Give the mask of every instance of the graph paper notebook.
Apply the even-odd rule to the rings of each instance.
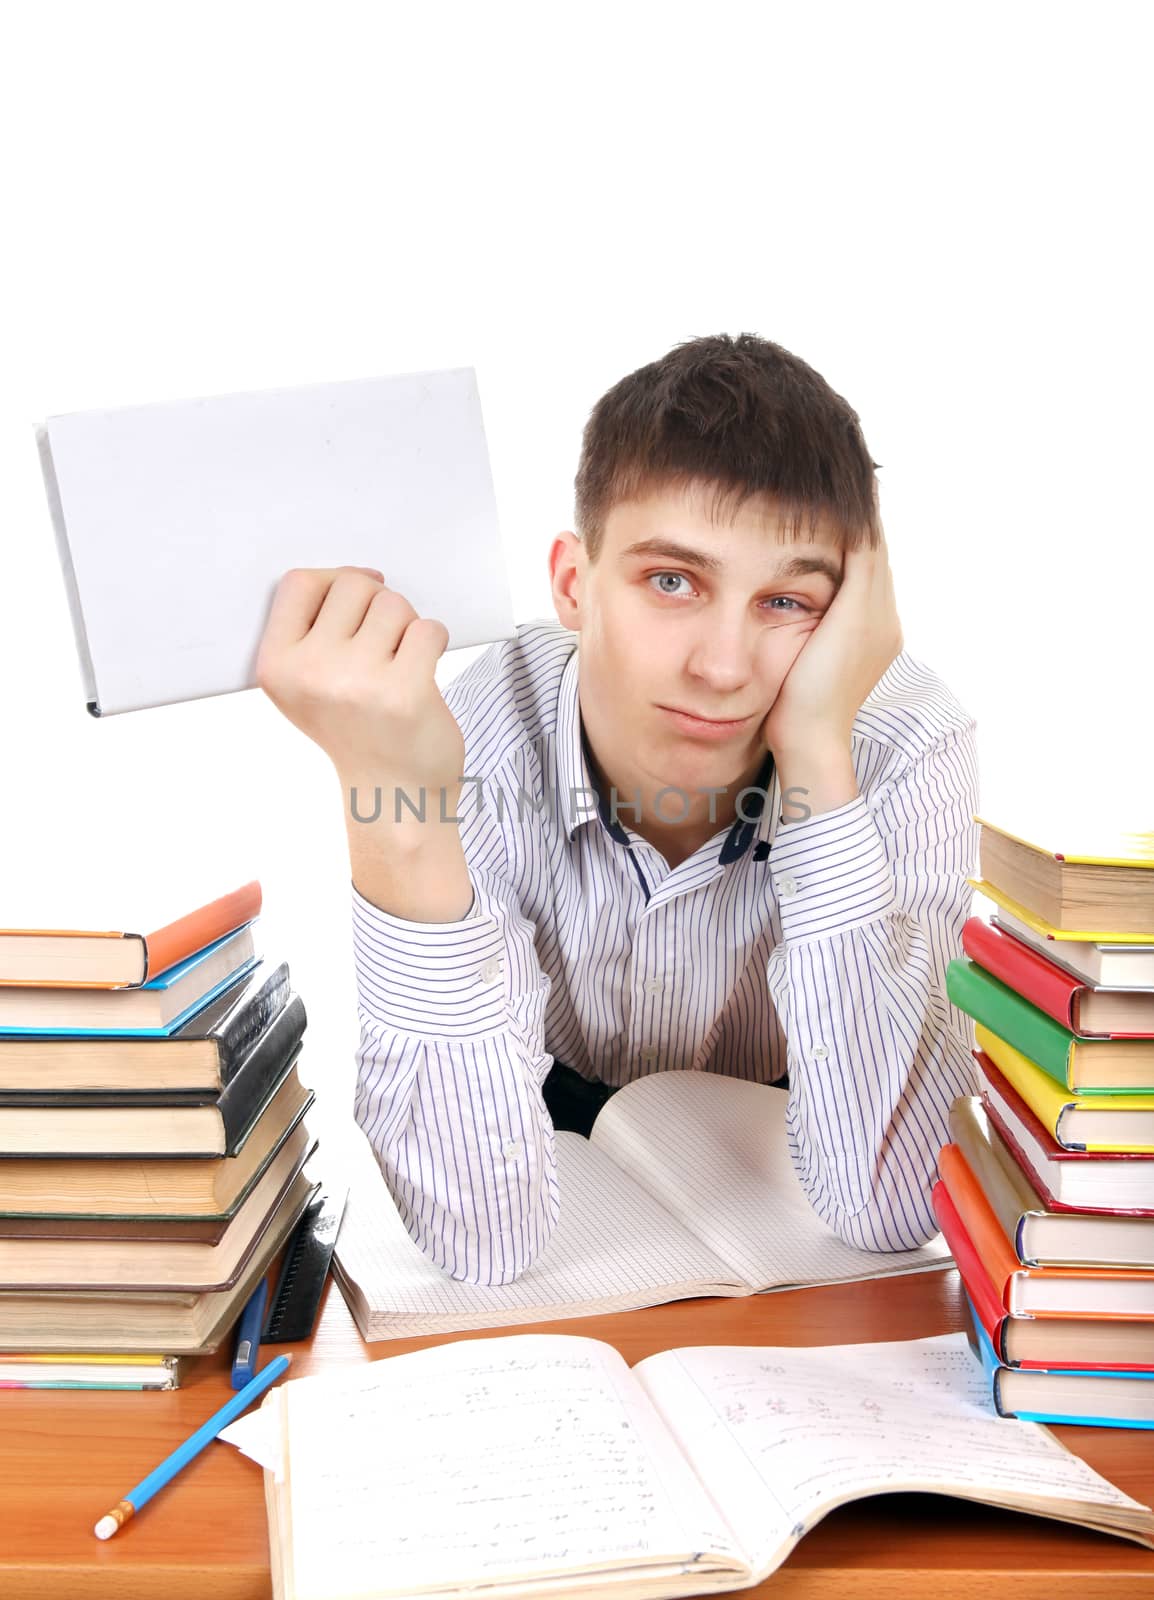
[[[422,614],[445,622],[451,649],[507,638],[515,632],[474,370],[463,368],[51,416],[37,435],[49,504],[71,609],[88,709],[100,716],[253,688],[259,643],[278,581],[290,567],[372,566]]]
[[[953,1264],[940,1237],[918,1251],[867,1252],[845,1245],[814,1212],[792,1167],[785,1130],[786,1093],[773,1087],[713,1074],[671,1071],[647,1075],[614,1094],[597,1117],[590,1141],[573,1132],[555,1135],[561,1203],[559,1223],[541,1256],[513,1282],[489,1287],[458,1282],[429,1262],[409,1236],[363,1139],[351,1149],[359,1156],[333,1268],[364,1338],[369,1341],[629,1310],[699,1296],[742,1296],[769,1289],[874,1278]]]

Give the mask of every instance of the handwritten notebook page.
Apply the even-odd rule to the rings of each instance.
[[[1108,1482],[1037,1423],[999,1419],[992,1406],[981,1367],[973,1358],[963,1333],[916,1340],[823,1347],[697,1347],[664,1352],[638,1363],[634,1371],[746,1548],[759,1578],[778,1566],[801,1536],[836,1505],[864,1494],[913,1490],[944,1493],[1119,1531],[1129,1521],[1139,1542],[1150,1543],[1154,1524],[1150,1511]]]
[[[740,1293],[732,1273],[691,1233],[667,1215],[649,1194],[578,1134],[564,1133],[555,1136],[561,1204],[558,1224],[542,1255],[513,1283],[482,1287],[456,1281],[427,1259],[408,1234],[364,1137],[349,1140],[351,1190],[336,1250],[337,1275],[366,1340],[501,1326],[651,1306],[687,1296]]]
[[[428,1587],[480,1587],[495,1596],[506,1582],[530,1583],[553,1571],[587,1574],[588,1593],[604,1592],[610,1574],[662,1577],[661,1594],[692,1594],[710,1586],[710,1574],[726,1574],[725,1588],[749,1572],[727,1525],[716,1511],[618,1352],[592,1339],[521,1335],[508,1339],[462,1341],[336,1373],[290,1381],[272,1393],[280,1409],[283,1487],[272,1489],[284,1595],[290,1600],[411,1594]]]
[[[782,1089],[706,1072],[662,1072],[634,1081],[610,1099],[595,1121],[591,1143],[648,1190],[673,1217],[697,1234],[751,1291],[882,1277],[952,1264],[948,1248],[940,1237],[921,1249],[894,1253],[863,1252],[843,1243],[815,1213],[796,1176],[788,1146],[785,1122],[787,1095]]]

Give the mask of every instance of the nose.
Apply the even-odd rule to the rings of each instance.
[[[693,644],[688,663],[689,674],[717,695],[733,694],[745,688],[755,675],[757,631],[747,628],[739,618],[718,615],[705,624]]]

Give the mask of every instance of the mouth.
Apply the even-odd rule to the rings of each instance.
[[[697,731],[718,736],[735,733],[747,727],[755,719],[753,714],[742,718],[732,719],[720,719],[704,717],[694,712],[679,708],[661,705],[657,707],[685,731]]]

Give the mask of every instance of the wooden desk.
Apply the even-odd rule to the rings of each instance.
[[[232,1447],[216,1442],[112,1541],[101,1544],[90,1531],[98,1517],[229,1396],[226,1352],[199,1363],[185,1387],[173,1394],[5,1391],[0,1397],[0,1593],[9,1600],[263,1600],[270,1592],[261,1470]],[[786,1564],[757,1590],[740,1591],[793,1600],[887,1600],[899,1596],[948,1600],[1012,1593],[1013,1600],[1154,1596],[1154,1551],[1087,1530],[935,1496],[883,1496],[838,1509],[803,1539]],[[535,1331],[583,1334],[615,1343],[630,1364],[661,1349],[690,1344],[844,1343],[945,1333],[962,1327],[961,1289],[955,1271],[733,1300],[688,1301],[648,1311],[540,1325]],[[1154,1449],[1149,1432],[1069,1427],[1056,1430],[1071,1447],[1128,1493],[1147,1504],[1154,1502]],[[303,1376],[332,1364],[385,1357],[441,1341],[427,1338],[363,1346],[338,1291],[331,1284],[312,1346],[286,1346],[295,1354],[291,1376]],[[484,1331],[462,1337],[492,1338],[513,1330]]]

